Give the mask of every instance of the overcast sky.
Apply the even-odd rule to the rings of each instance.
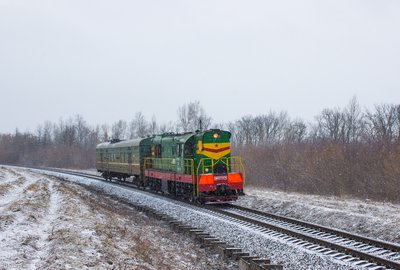
[[[228,122],[249,114],[256,115],[276,111],[287,111],[291,117],[311,121],[323,108],[344,107],[355,94],[361,105],[368,108],[381,103],[400,103],[400,1],[343,0],[327,1],[322,0],[310,1],[243,1],[225,0],[199,1],[67,0],[0,0],[0,132],[13,132],[17,126],[22,131],[33,130],[47,119],[54,122],[80,114],[92,125],[132,119],[137,111],[141,111],[149,119],[154,115],[159,122],[176,121],[178,107],[197,99],[215,122]]]

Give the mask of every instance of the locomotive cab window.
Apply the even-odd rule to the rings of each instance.
[[[192,142],[188,142],[185,144],[184,155],[186,157],[193,157],[193,144]]]

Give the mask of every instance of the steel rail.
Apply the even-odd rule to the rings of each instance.
[[[227,205],[232,208],[241,210],[253,213],[259,215],[278,220],[294,224],[323,232],[340,236],[353,240],[365,243],[388,250],[395,252],[400,252],[400,245],[380,240],[374,239],[356,234],[354,234],[341,230],[303,221],[296,219],[278,215],[253,209],[232,204]]]

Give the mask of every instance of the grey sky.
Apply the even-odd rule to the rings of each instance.
[[[311,120],[325,107],[344,107],[355,94],[361,105],[370,108],[377,103],[400,103],[400,1],[320,1],[235,1],[231,0],[195,1],[146,1],[118,0],[114,1],[62,0],[0,0],[0,69],[1,115],[0,132],[13,132],[16,126],[22,131],[34,129],[46,120],[54,121],[80,114],[91,124],[112,123],[120,119],[129,120],[140,110],[149,119],[154,115],[159,122],[176,121],[176,108],[188,102],[198,100],[215,122],[228,122],[249,114],[258,114],[284,110],[292,117]]]

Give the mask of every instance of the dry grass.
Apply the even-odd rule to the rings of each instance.
[[[4,196],[6,194],[12,189],[13,185],[10,183],[6,183],[4,184],[0,184],[0,196]]]
[[[26,178],[22,176],[19,177],[19,178],[14,181],[8,182],[9,183],[0,184],[0,195],[4,195],[12,190],[12,188],[23,185],[26,181]]]
[[[17,212],[21,211],[26,214],[26,219],[29,221],[36,222],[39,217],[43,216],[46,212],[49,206],[50,195],[50,191],[48,185],[48,181],[42,179],[35,182],[26,187],[23,192],[24,196],[18,200],[12,203],[8,208],[13,212]]]
[[[3,172],[7,172],[7,173],[12,175],[13,176],[20,176],[22,175],[13,169],[6,167],[0,167],[1,170],[3,171],[2,173],[3,177],[5,177],[5,174]]]
[[[49,234],[48,240],[51,241],[54,239],[56,239],[63,242],[71,244],[74,244],[79,238],[79,234],[75,232],[69,228],[60,228],[62,229],[57,229],[52,232],[50,236]]]
[[[23,185],[26,181],[26,178],[22,176],[20,176],[14,183],[19,186]]]
[[[16,215],[10,214],[3,214],[5,215],[0,215],[0,231],[3,231],[6,227],[10,226],[16,221],[15,216]]]

